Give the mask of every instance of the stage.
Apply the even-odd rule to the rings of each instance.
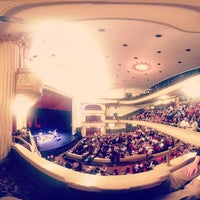
[[[71,133],[67,133],[57,132],[56,130],[52,130],[54,131],[41,132],[33,134],[34,139],[36,143],[38,149],[43,156],[48,156],[46,155],[52,154],[54,155],[59,153],[58,150],[63,149],[64,151],[66,146],[66,150],[70,147],[73,142],[77,140],[77,137]]]

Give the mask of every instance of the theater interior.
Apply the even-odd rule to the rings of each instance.
[[[169,175],[193,160],[200,145],[200,57],[199,53],[200,39],[200,2],[196,0],[128,0],[124,1],[112,0],[87,1],[81,0],[0,0],[0,121],[0,200],[48,200],[59,199],[80,200],[85,199],[106,200],[113,199],[117,200],[126,199],[140,200],[145,199],[162,199],[164,185],[168,179]]]

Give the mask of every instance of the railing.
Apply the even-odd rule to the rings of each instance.
[[[32,145],[24,139],[22,137],[18,136],[13,136],[13,144],[17,143],[20,144],[30,151],[32,152]]]
[[[30,132],[28,132],[30,140],[29,138],[29,141],[28,141],[23,138],[19,136],[13,136],[13,144],[17,143],[20,144],[30,151],[39,155],[40,157],[41,155],[38,149],[37,150],[37,146],[36,146],[34,138]]]
[[[164,80],[161,82],[153,86],[147,90],[146,91],[145,93],[142,93],[136,96],[130,97],[132,98],[127,98],[125,97],[122,99],[119,100],[127,100],[127,101],[140,99],[142,97],[152,94],[161,90],[168,87],[176,84],[187,79],[188,78],[192,77],[196,75],[200,74],[200,68],[196,68],[198,69],[193,69],[189,71],[179,74],[165,80]]]
[[[179,146],[173,147],[169,147],[168,150],[161,152],[153,154],[142,154],[130,156],[128,156],[124,158],[120,158],[119,162],[115,163],[113,163],[110,159],[106,158],[99,158],[97,157],[93,158],[89,164],[98,165],[116,165],[120,166],[121,165],[133,163],[146,161],[158,158],[159,157],[165,158],[162,160],[167,164],[165,165],[170,166],[170,161],[172,157],[172,153],[178,149],[181,145]],[[65,154],[67,159],[77,161],[82,161],[84,156],[76,154],[70,152],[66,152]]]
[[[179,127],[179,124],[173,123],[171,123],[163,121],[159,122],[161,121],[158,122],[149,120],[143,120],[145,119],[139,121],[153,122],[151,123],[158,123],[171,126],[175,127]],[[200,128],[198,127],[197,126],[196,130],[191,130],[195,132],[200,132]],[[122,116],[120,119],[123,120]],[[191,128],[187,128],[185,129],[189,129]]]

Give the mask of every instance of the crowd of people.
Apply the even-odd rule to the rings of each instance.
[[[95,135],[91,137],[84,137],[73,147],[69,150],[55,157],[52,155],[47,157],[48,160],[69,169],[85,173],[104,176],[134,174],[152,170],[157,165],[166,162],[166,156],[161,156],[155,157],[152,155],[168,150],[171,146],[174,149],[170,153],[170,159],[178,157],[186,153],[197,151],[197,155],[191,163],[169,174],[169,179],[164,190],[166,192],[161,199],[199,199],[200,195],[199,191],[200,185],[200,169],[199,165],[200,159],[200,150],[192,145],[184,143],[168,135],[166,135],[151,128],[139,126],[136,129],[126,132],[102,135]],[[164,123],[198,132],[200,125],[200,103],[180,103],[178,104],[172,103],[167,106],[146,110],[133,116],[128,119],[140,120],[144,120],[153,122]],[[148,155],[145,160],[129,162],[130,163],[120,163],[121,159],[137,155],[144,155]],[[28,130],[22,128],[21,130],[17,131],[15,135],[29,142],[29,137]],[[93,163],[94,158],[110,159],[110,165]],[[81,160],[71,159],[67,156],[68,153],[80,155]]]
[[[48,157],[47,159],[55,163],[72,170],[95,175],[109,176],[112,175],[119,175],[134,174],[143,172],[147,171],[152,170],[155,165],[158,164],[156,160],[157,159],[147,160],[142,162],[138,162],[130,164],[131,163],[124,165],[108,165],[104,164],[102,165],[94,164],[90,164],[80,161],[72,160],[68,158],[67,158],[65,153],[62,154],[54,158],[53,156]]]
[[[111,175],[132,174],[139,173],[147,171],[152,170],[154,166],[166,162],[166,158],[163,156],[154,157],[153,154],[159,153],[168,150],[169,147],[176,147],[171,153],[171,159],[178,157],[186,153],[195,151],[194,146],[187,144],[175,139],[171,136],[166,135],[155,130],[151,128],[143,127],[139,126],[138,128],[132,131],[106,135],[90,137],[83,137],[76,145],[66,152],[63,153],[56,157],[52,156],[48,156],[47,159],[65,167],[73,170],[91,174],[102,175]],[[135,155],[140,155],[142,154],[148,155],[148,159],[140,161],[127,163],[121,163],[119,159]],[[110,165],[93,163],[94,158],[103,158],[110,159]],[[80,155],[81,160],[71,159],[66,155],[69,153]]]
[[[166,106],[147,109],[137,114],[130,117],[129,118],[129,119],[138,120],[142,120],[149,121],[153,122],[164,123],[191,130],[193,131],[197,131],[200,127],[200,103],[175,103],[173,102]]]
[[[95,158],[105,158],[110,159],[112,163],[116,163],[120,161],[120,159],[129,156],[141,154],[147,154],[149,155],[161,152],[167,150],[171,145],[172,147],[174,142],[173,137],[161,133],[151,128],[143,127],[138,127],[137,129],[129,132],[116,133],[111,135],[110,134],[106,135],[90,137],[84,137],[74,148],[69,151],[75,154],[82,155],[82,160],[92,161]]]
[[[56,157],[50,155],[47,159],[66,168],[81,172],[90,174],[107,176],[110,175],[120,175],[133,174],[145,172],[151,170],[157,165],[166,162],[165,158],[160,156],[161,157],[153,157],[143,161],[139,161],[131,163],[120,164],[120,163],[112,165],[108,165],[104,164],[103,165],[99,164],[86,163],[83,161],[73,160],[69,159],[66,155],[66,153],[63,153]],[[174,150],[171,154],[171,159],[178,157],[184,154],[185,153],[193,152],[195,148],[191,145],[186,144],[182,143],[182,145],[181,145]]]

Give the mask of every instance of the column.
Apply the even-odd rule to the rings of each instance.
[[[11,148],[12,138],[13,118],[12,105],[15,94],[15,73],[18,66],[19,68],[20,52],[20,46],[18,42],[20,42],[20,37],[16,36],[6,35],[1,35],[0,38],[0,161],[4,159],[8,154]]]
[[[16,124],[17,129],[21,129],[23,127],[27,127],[27,119],[28,113],[31,107],[39,101],[42,96],[42,92],[43,84],[41,79],[35,74],[34,73],[31,68],[23,67],[25,68],[18,68],[16,74],[16,94],[14,108],[15,108]]]
[[[81,118],[81,112],[80,103],[78,99],[76,98],[72,98],[72,131],[74,134],[77,128],[81,128],[81,121],[80,116]]]

